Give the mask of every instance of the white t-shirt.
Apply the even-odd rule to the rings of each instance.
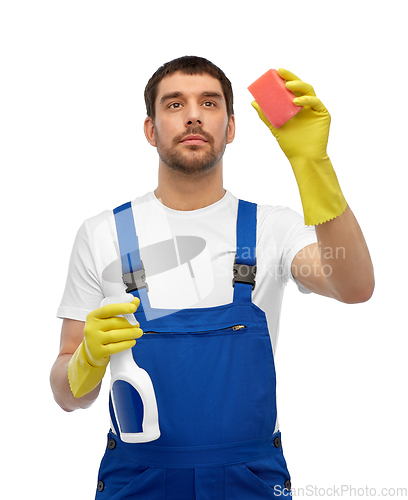
[[[136,199],[132,203],[141,259],[144,263],[151,307],[170,309],[203,308],[227,304],[233,302],[233,267],[236,251],[236,228],[238,199],[228,190],[222,199],[206,208],[190,211],[177,211],[164,206],[152,191]],[[85,221],[78,231],[72,251],[65,290],[57,313],[58,317],[85,321],[88,313],[99,307],[104,297],[116,296],[124,293],[126,287],[123,283],[115,222],[112,210],[107,210]],[[299,214],[286,207],[258,206],[257,213],[256,285],[251,300],[266,313],[274,353],[276,348],[282,299],[285,286],[290,278],[296,282],[300,291],[310,293],[295,281],[291,273],[291,263],[296,254],[305,246],[317,242],[314,227],[307,227]]]

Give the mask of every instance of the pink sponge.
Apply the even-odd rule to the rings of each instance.
[[[249,86],[248,89],[256,100],[263,112],[271,124],[276,128],[280,127],[299,112],[303,107],[297,106],[292,102],[296,96],[286,88],[284,80],[278,74],[276,70],[270,69]]]

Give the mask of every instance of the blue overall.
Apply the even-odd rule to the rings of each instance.
[[[135,316],[144,332],[132,351],[135,362],[150,375],[156,395],[161,435],[156,441],[132,444],[120,440],[117,420],[110,400],[110,413],[115,433],[109,432],[106,450],[100,466],[96,498],[116,500],[132,499],[153,500],[257,500],[290,496],[290,477],[282,451],[280,432],[274,432],[277,417],[276,406],[276,384],[273,354],[265,313],[251,301],[254,280],[241,279],[245,270],[254,271],[256,248],[256,204],[239,200],[237,220],[237,246],[236,263],[239,268],[231,284],[234,288],[233,303],[215,307],[174,310],[151,309],[146,288],[142,286],[130,292],[142,299]],[[142,270],[138,241],[134,224],[131,204],[127,203],[114,210],[124,275]],[[143,409],[135,397],[129,392],[134,405],[134,422],[127,422],[128,432],[140,430]],[[149,312],[160,311],[156,318],[146,320],[147,307]]]

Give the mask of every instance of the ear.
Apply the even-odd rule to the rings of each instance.
[[[155,147],[156,147],[156,143],[154,129],[154,124],[152,119],[149,115],[145,120],[144,125],[144,131],[146,138],[151,145]]]
[[[230,119],[228,124],[227,135],[227,144],[229,144],[234,140],[235,134],[235,118],[233,114]]]

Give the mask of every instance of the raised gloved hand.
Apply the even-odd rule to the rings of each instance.
[[[106,305],[95,310],[88,314],[84,329],[84,339],[75,352],[68,365],[68,379],[73,396],[79,398],[93,390],[103,378],[111,355],[133,347],[137,339],[143,335],[143,331],[139,328],[139,324],[131,325],[126,318],[117,316],[135,313],[140,303],[139,299],[129,294],[124,294],[122,303]]]
[[[280,67],[278,75],[286,81],[286,87],[297,96],[292,103],[304,107],[301,111],[279,128],[275,128],[267,119],[256,101],[251,102],[262,121],[266,124],[277,140],[281,148],[291,163],[299,188],[305,219],[306,225],[316,225],[330,220],[342,214],[346,208],[347,204],[342,193],[335,173],[327,153],[327,146],[331,117],[322,103],[317,97],[312,86],[302,81],[294,74]]]

